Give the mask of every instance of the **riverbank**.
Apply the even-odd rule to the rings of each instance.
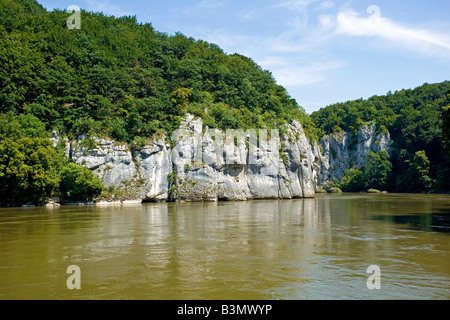
[[[0,203],[0,208],[18,208],[22,207],[24,208],[43,207],[51,209],[63,206],[97,206],[101,207],[105,206],[116,206],[139,205],[147,203],[204,203],[219,202],[223,203],[230,202],[246,202],[262,200],[279,200],[286,201],[300,199],[313,199],[319,196],[326,195],[372,195],[450,195],[450,192],[440,192],[418,193],[390,193],[386,191],[381,191],[372,189],[367,191],[353,192],[343,192],[343,191],[319,189],[316,193],[315,197],[304,198],[278,199],[271,198],[261,199],[233,200],[208,199],[204,200],[174,200],[144,201],[141,199],[117,201],[96,200],[88,201],[73,201],[69,202],[59,201],[51,201],[40,204],[35,204],[29,203],[21,205],[19,204],[10,204]]]

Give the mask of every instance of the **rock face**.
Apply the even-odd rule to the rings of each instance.
[[[388,134],[376,134],[376,126],[363,127],[356,138],[346,132],[325,137],[319,144],[312,144],[306,136],[301,124],[296,121],[280,130],[269,132],[265,130],[229,130],[225,132],[215,129],[203,128],[202,119],[188,115],[171,138],[175,145],[171,149],[164,139],[149,139],[144,147],[131,149],[125,144],[121,144],[109,139],[96,139],[87,145],[82,143],[86,136],[66,144],[69,157],[77,163],[90,169],[100,178],[107,189],[109,198],[104,200],[124,203],[131,200],[144,201],[206,201],[229,200],[309,198],[315,196],[315,190],[325,183],[343,175],[346,169],[353,165],[365,163],[368,151],[390,150],[391,139]]]
[[[345,170],[357,165],[363,165],[367,160],[367,153],[370,151],[378,152],[385,149],[390,155],[392,141],[389,133],[377,133],[376,125],[363,126],[356,136],[350,133],[343,132],[324,137],[321,141],[322,154],[322,158],[319,177],[317,185],[321,187],[326,183],[344,176]]]
[[[82,137],[78,140],[70,143],[69,151],[69,156],[78,164],[86,167],[93,171],[102,181],[106,188],[111,189],[111,195],[123,201],[140,199],[144,200],[165,201],[168,197],[168,176],[172,168],[169,146],[165,144],[164,139],[153,141],[139,150],[132,152],[126,144],[119,144],[112,140],[108,139],[95,139],[96,148],[83,147],[81,142],[84,137]]]
[[[215,129],[202,131],[203,127],[201,119],[188,116],[182,124],[179,131],[171,138],[176,142],[172,156],[174,167],[174,172],[177,176],[176,189],[176,200],[234,200],[314,197],[320,159],[319,147],[310,145],[299,122],[285,127],[288,137],[280,137],[277,131],[272,131],[270,139],[262,129],[259,133],[251,130],[244,131],[229,130],[222,132]],[[281,141],[288,138],[283,147]]]
[[[166,144],[164,139],[157,141],[152,145],[148,145],[136,152],[138,156],[136,160],[137,166],[139,169],[140,178],[144,180],[143,194],[143,199],[147,201],[164,201],[168,199],[169,195],[168,189],[169,183],[169,175],[172,171],[170,145]]]

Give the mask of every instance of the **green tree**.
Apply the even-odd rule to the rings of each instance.
[[[358,166],[346,171],[344,176],[338,184],[339,188],[346,192],[353,192],[366,191],[369,189],[387,190],[389,178],[392,170],[392,165],[389,154],[384,150],[378,152],[368,151],[368,162],[362,167]]]
[[[346,170],[344,176],[338,184],[337,182],[337,187],[341,189],[342,191],[347,192],[358,192],[367,190],[368,188],[367,180],[366,175],[366,170],[358,166],[353,168]]]
[[[0,140],[3,140],[9,138],[13,140],[17,140],[21,138],[22,137],[21,126],[17,119],[16,115],[11,111],[10,111],[6,113],[0,113]]]
[[[30,114],[22,114],[17,117],[12,111],[10,111],[4,114],[0,113],[0,139],[4,139],[9,138],[13,140],[17,140],[23,137],[36,138],[48,138],[50,134],[46,131],[45,124],[36,117]]]
[[[48,139],[36,138],[22,138],[16,141],[7,139],[0,141],[0,202],[23,204],[29,202],[37,204],[44,202],[52,193],[58,185],[58,173],[59,165],[57,153]]]
[[[430,191],[433,185],[433,179],[429,176],[430,168],[430,161],[426,155],[425,151],[421,150],[422,151],[417,151],[411,159],[407,158],[404,160],[405,168],[402,173],[398,176],[397,181],[397,187],[399,191],[406,192],[425,192]]]
[[[74,32],[65,28],[68,12],[57,10],[48,12],[34,0],[2,0],[0,18],[0,112],[11,111],[15,114],[32,114],[44,123],[47,131],[56,130],[72,138],[80,134],[108,136],[130,143],[136,136],[145,136],[165,132],[169,137],[192,102],[203,104],[201,110],[214,104],[227,107],[227,111],[211,113],[197,112],[210,125],[230,126],[251,125],[253,119],[258,126],[273,127],[296,119],[302,123],[307,134],[314,138],[314,126],[302,108],[288,94],[285,88],[278,85],[270,72],[264,70],[250,58],[237,54],[227,55],[216,45],[186,37],[181,33],[171,36],[158,32],[149,24],[138,24],[136,17],[115,18],[96,13],[83,12],[83,28]],[[212,100],[202,103],[195,99],[206,92]]]
[[[70,163],[63,167],[60,176],[60,190],[62,199],[72,201],[86,201],[91,200],[100,195],[104,188],[103,184],[94,175],[91,170],[80,166],[74,163]]]
[[[389,154],[384,150],[378,152],[369,151],[368,156],[369,160],[365,165],[365,176],[367,187],[380,190],[388,190],[388,185],[389,177],[391,173],[392,169],[392,165]]]
[[[377,133],[389,134],[393,141],[391,158],[392,166],[392,172],[388,181],[389,189],[394,191],[397,186],[399,191],[423,192],[424,188],[423,183],[408,183],[409,178],[404,176],[411,171],[410,166],[417,151],[424,151],[429,162],[429,170],[427,176],[443,190],[449,190],[443,187],[448,185],[445,180],[449,160],[444,157],[444,155],[450,156],[449,138],[450,124],[449,125],[450,81],[434,84],[425,84],[417,88],[391,92],[384,96],[374,96],[366,100],[360,99],[331,105],[314,112],[311,117],[321,136],[343,130],[349,132],[355,133],[359,131],[362,125],[371,122],[377,124]]]
[[[192,93],[192,88],[180,88],[171,93],[171,101],[175,106],[181,110],[186,110],[187,107],[191,99]]]
[[[18,117],[18,121],[20,125],[21,129],[22,136],[32,138],[36,137],[41,138],[48,138],[49,136],[48,132],[46,131],[45,124],[38,119],[38,118],[33,115],[29,114],[22,114]]]

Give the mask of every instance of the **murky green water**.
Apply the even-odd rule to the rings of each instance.
[[[450,299],[450,195],[390,195],[346,194],[341,195],[318,195],[316,199],[211,203],[145,204],[138,206],[106,207],[83,206],[63,207],[51,210],[43,208],[0,208],[0,299]],[[69,265],[78,265],[81,271],[81,290],[69,290],[65,282],[69,276],[66,272]],[[369,290],[365,284],[369,275],[365,271],[372,264],[381,268],[381,289]]]

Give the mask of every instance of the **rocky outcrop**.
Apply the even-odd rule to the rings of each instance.
[[[204,128],[202,120],[189,114],[171,138],[174,144],[173,148],[162,138],[149,139],[143,147],[130,149],[129,145],[118,143],[110,139],[96,139],[86,143],[87,137],[81,137],[75,141],[67,142],[67,153],[73,161],[92,170],[103,182],[107,190],[104,201],[123,203],[134,201],[207,201],[230,200],[307,198],[315,196],[315,190],[335,178],[340,178],[348,167],[365,164],[367,151],[390,150],[391,141],[388,134],[377,134],[375,125],[363,127],[356,138],[346,132],[324,137],[319,144],[310,142],[300,123],[296,121],[279,131],[229,130],[225,132],[215,129]]]
[[[244,131],[229,130],[222,132],[216,129],[203,130],[202,119],[188,116],[182,124],[179,131],[173,136],[172,140],[176,141],[172,156],[176,178],[176,200],[235,200],[314,197],[317,177],[320,161],[319,146],[312,146],[306,137],[301,125],[297,122],[285,127],[287,135],[280,137],[278,131],[272,131],[270,139],[262,129],[258,132],[250,130]]]
[[[142,198],[146,201],[164,201],[168,199],[169,195],[169,189],[168,191],[169,182],[168,177],[172,170],[171,159],[170,145],[166,144],[164,139],[153,142],[153,145],[147,145],[140,150],[136,151],[137,155],[135,162],[139,171],[139,178],[144,181],[142,191],[143,189]]]
[[[329,136],[325,136],[320,142],[322,151],[321,162],[319,177],[317,185],[321,187],[326,183],[344,176],[346,170],[355,166],[361,166],[365,164],[367,160],[367,155],[369,151],[378,152],[385,149],[390,154],[392,141],[389,133],[377,133],[377,128],[375,124],[363,126],[356,136],[350,133],[344,132],[336,133]]]
[[[287,132],[287,136],[284,142],[284,149],[283,151],[286,157],[285,166],[285,170],[287,173],[291,192],[294,197],[314,197],[317,185],[319,172],[321,163],[321,154],[319,144],[311,144],[306,136],[300,122],[294,121],[292,125],[286,126]]]
[[[69,144],[68,153],[72,160],[78,164],[86,167],[93,171],[109,191],[110,201],[114,200],[127,201],[133,200],[156,201],[163,201],[167,199],[169,195],[168,188],[169,184],[168,177],[172,169],[170,149],[163,139],[157,140],[149,140],[149,144],[133,152],[130,149],[126,144],[116,142],[109,139],[94,139],[95,148],[84,146],[82,142],[87,137],[80,137],[77,141],[73,141]]]

